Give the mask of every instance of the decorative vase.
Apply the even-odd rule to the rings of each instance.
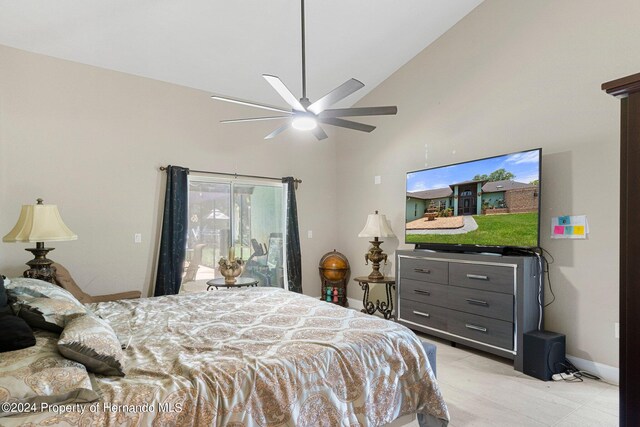
[[[244,269],[244,262],[240,259],[234,259],[230,261],[223,257],[219,261],[219,270],[222,275],[225,279],[225,284],[233,284],[236,282],[236,278],[241,275]]]

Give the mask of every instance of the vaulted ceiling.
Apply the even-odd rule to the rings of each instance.
[[[260,75],[267,73],[279,76],[296,96],[301,97],[301,59],[300,0],[294,0],[82,0],[0,0],[0,44],[47,55],[205,90],[212,93],[283,106],[282,100]],[[317,99],[353,76],[366,86],[336,106],[350,106],[444,33],[478,5],[481,0],[306,0],[306,45],[308,98]]]

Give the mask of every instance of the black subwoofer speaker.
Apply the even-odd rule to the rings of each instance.
[[[564,334],[547,331],[532,331],[524,334],[523,349],[523,373],[542,380],[547,381],[551,379],[553,374],[564,372],[566,369],[564,365],[566,353],[566,338]]]

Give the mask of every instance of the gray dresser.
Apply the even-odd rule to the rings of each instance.
[[[540,281],[538,258],[534,256],[503,256],[471,253],[467,254],[416,250],[412,251],[396,251],[396,278],[397,300],[396,317],[398,322],[412,329],[512,359],[516,370],[523,371],[523,334],[537,328],[540,313],[538,299],[540,292],[540,301],[544,301],[542,294],[544,287]]]

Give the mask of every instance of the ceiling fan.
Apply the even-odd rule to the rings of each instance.
[[[302,97],[298,100],[277,76],[265,74],[262,75],[291,108],[291,110],[273,106],[216,95],[212,96],[213,99],[228,102],[279,112],[286,115],[224,120],[220,123],[234,123],[258,121],[287,119],[287,122],[266,136],[265,140],[273,138],[290,127],[300,130],[307,130],[312,132],[318,140],[326,139],[327,135],[319,124],[324,124],[366,132],[372,132],[376,127],[370,125],[343,119],[342,117],[359,116],[394,115],[398,112],[396,106],[365,107],[333,109],[327,108],[365,86],[363,83],[353,78],[339,86],[312,104],[307,97],[306,92],[305,30],[304,0],[301,0],[302,68]]]

